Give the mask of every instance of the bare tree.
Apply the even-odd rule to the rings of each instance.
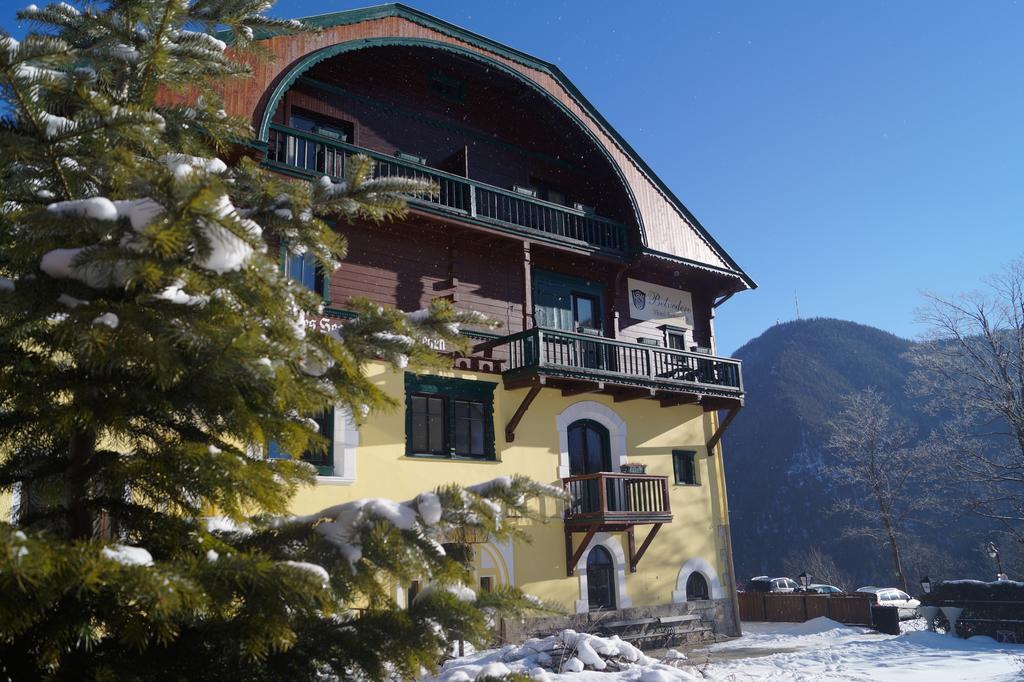
[[[929,399],[930,408],[948,413],[945,454],[963,482],[975,484],[966,506],[977,514],[997,520],[1019,542],[1024,542],[1024,258],[1017,258],[1000,273],[987,279],[985,290],[948,299],[933,294],[927,295],[927,305],[918,312],[918,319],[929,326],[929,333],[910,354],[917,369],[911,374],[911,390]]]
[[[853,584],[851,576],[837,565],[832,556],[826,553],[815,545],[805,550],[793,552],[786,556],[783,562],[783,568],[790,577],[806,571],[815,583],[823,583],[838,587],[844,591],[849,591]]]
[[[866,538],[889,550],[895,575],[902,590],[908,590],[901,554],[901,541],[905,523],[911,520],[923,520],[933,504],[932,488],[934,467],[925,447],[917,444],[916,432],[912,427],[892,417],[890,407],[876,390],[870,388],[846,396],[843,410],[829,422],[831,432],[827,447],[836,455],[824,472],[848,493],[835,501],[834,510],[848,519],[843,536]]]

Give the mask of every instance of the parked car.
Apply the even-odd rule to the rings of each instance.
[[[857,592],[874,595],[877,603],[883,606],[896,606],[899,610],[899,615],[900,619],[910,619],[918,616],[918,610],[920,606],[920,602],[901,590],[894,588],[881,588],[872,586],[858,588]]]
[[[782,577],[773,578],[766,576],[757,576],[748,581],[746,591],[750,592],[789,593],[795,592],[799,587],[797,583],[790,578]]]
[[[807,593],[812,593],[826,595],[842,595],[846,593],[843,590],[833,585],[821,584],[810,584],[806,590]]]

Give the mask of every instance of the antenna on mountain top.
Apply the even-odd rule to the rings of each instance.
[[[796,312],[796,320],[800,320],[800,312],[798,295],[796,291],[794,291],[794,296]]]

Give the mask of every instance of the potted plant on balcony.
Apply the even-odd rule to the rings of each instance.
[[[645,474],[647,464],[632,462],[620,465],[620,469],[621,473],[632,474]]]

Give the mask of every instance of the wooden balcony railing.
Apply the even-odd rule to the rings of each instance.
[[[564,489],[568,497],[565,516],[566,522],[584,525],[595,523],[609,524],[664,523],[672,520],[669,498],[667,476],[601,472],[571,477],[562,479]]]
[[[628,242],[625,225],[589,213],[489,185],[413,162],[355,146],[323,136],[274,124],[269,129],[267,163],[272,167],[276,165],[311,175],[344,176],[346,159],[353,154],[364,154],[375,160],[375,177],[399,177],[431,180],[438,186],[439,193],[433,197],[409,197],[410,203],[455,216],[462,216],[498,227],[554,240],[587,246],[619,255],[626,253]]]
[[[743,391],[740,360],[609,339],[602,337],[541,328],[533,328],[479,345],[475,348],[507,346],[508,362],[506,373],[524,373],[531,370],[545,374],[595,380],[605,380],[654,388],[691,390],[719,395],[742,395]]]

